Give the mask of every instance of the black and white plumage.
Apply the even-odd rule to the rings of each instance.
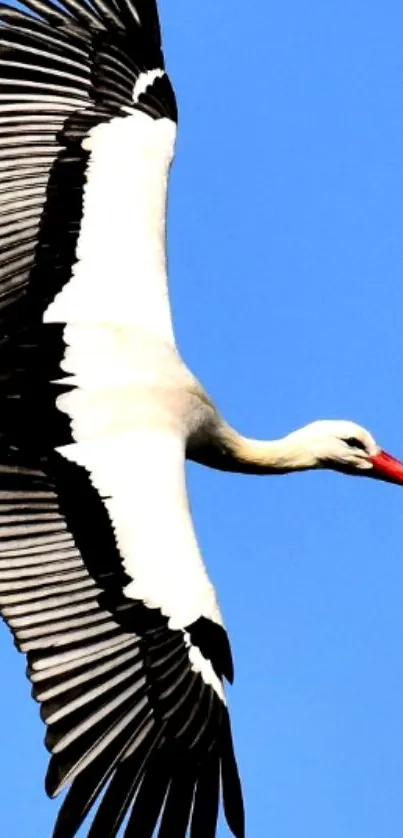
[[[349,421],[320,421],[273,441],[248,440],[229,427],[178,353],[173,332],[166,277],[165,230],[167,181],[175,143],[177,110],[173,91],[164,67],[157,10],[153,0],[26,0],[27,12],[0,4],[0,610],[28,661],[28,673],[47,728],[46,744],[52,755],[45,785],[50,796],[69,786],[55,827],[54,838],[73,838],[88,814],[90,838],[114,838],[124,821],[125,838],[215,838],[220,798],[231,833],[239,838],[245,835],[242,797],[223,683],[233,679],[232,655],[215,594],[204,567],[191,522],[185,482],[185,458],[219,469],[264,474],[323,468],[403,483],[403,465],[380,449],[370,432]]]
[[[193,425],[198,425],[198,386],[178,358],[174,342],[166,287],[164,241],[166,182],[173,149],[177,111],[172,88],[164,67],[157,10],[152,0],[69,0],[61,6],[50,0],[29,0],[26,11],[0,6],[0,424],[0,607],[20,649],[27,654],[29,675],[47,727],[46,744],[52,754],[45,786],[51,796],[71,784],[54,831],[55,838],[74,836],[95,801],[107,788],[88,834],[114,837],[131,807],[125,835],[152,836],[158,820],[160,838],[185,837],[189,825],[192,838],[215,836],[220,796],[234,835],[244,835],[243,805],[222,681],[232,677],[232,657],[215,596],[200,559],[188,509],[184,474],[187,400],[195,402]],[[172,393],[187,384],[195,391],[171,411]]]

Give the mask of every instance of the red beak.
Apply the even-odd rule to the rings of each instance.
[[[370,458],[373,465],[373,472],[371,472],[367,475],[388,482],[403,485],[403,463],[384,451],[380,451],[380,453]]]

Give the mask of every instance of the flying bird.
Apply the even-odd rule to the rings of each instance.
[[[246,835],[241,787],[234,751],[225,687],[233,678],[232,653],[216,594],[205,569],[192,524],[186,489],[186,458],[219,470],[261,475],[324,468],[403,484],[403,464],[383,451],[369,432],[349,421],[318,421],[271,442],[244,438],[225,421],[193,373],[184,364],[175,341],[168,294],[165,247],[167,187],[177,128],[177,104],[164,61],[155,0],[26,0],[22,8],[0,5],[0,607],[19,649],[27,656],[28,675],[46,727],[46,745],[51,755],[45,784],[50,797],[68,788],[54,828],[53,838],[73,838],[89,815],[89,837],[114,838],[123,824],[124,836],[140,838],[215,838],[221,801],[229,829],[236,838]]]

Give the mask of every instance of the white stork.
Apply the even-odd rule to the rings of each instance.
[[[178,352],[172,326],[166,278],[165,229],[167,181],[175,143],[177,111],[174,94],[164,66],[155,0],[62,0],[26,0],[27,12],[2,4],[0,42],[0,369],[0,608],[20,650],[27,655],[29,676],[47,728],[46,744],[51,754],[45,789],[52,796],[69,786],[54,829],[54,838],[73,838],[94,805],[100,801],[87,835],[93,838],[113,838],[125,822],[125,837],[214,838],[221,798],[230,831],[239,838],[245,835],[242,793],[234,754],[223,680],[233,681],[232,657],[217,598],[202,561],[189,512],[185,475],[186,458],[217,469],[264,474],[323,467],[403,483],[403,464],[383,452],[368,431],[348,421],[316,422],[275,442],[244,439],[225,422]]]

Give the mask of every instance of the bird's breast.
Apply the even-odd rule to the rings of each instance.
[[[144,429],[168,430],[185,440],[195,434],[205,421],[209,409],[200,384],[183,362],[177,351],[171,344],[158,341],[148,334],[125,324],[89,323],[75,323],[66,325],[64,332],[65,352],[61,367],[65,377],[62,382],[72,387],[57,397],[57,408],[69,416],[74,439],[80,441]]]

